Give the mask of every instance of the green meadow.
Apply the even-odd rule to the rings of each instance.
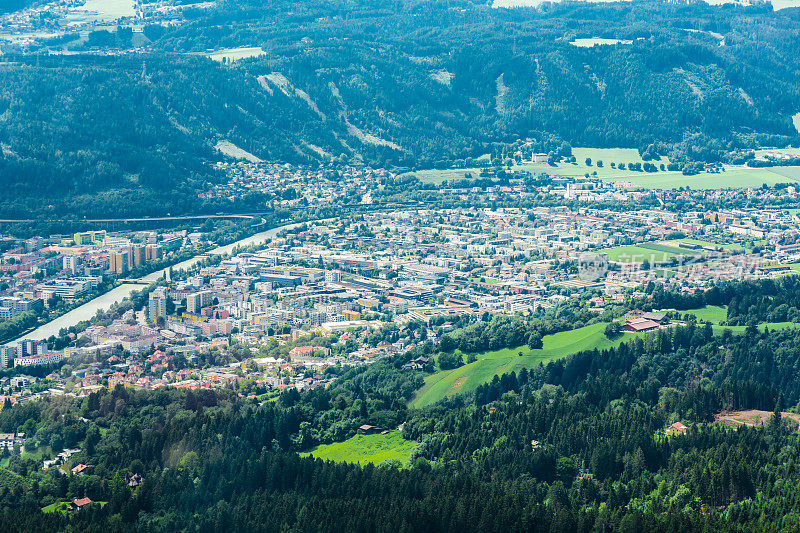
[[[707,305],[702,308],[685,311],[680,312],[683,314],[693,314],[700,321],[707,321],[717,325],[726,320],[727,316],[727,310],[726,306],[715,306]]]
[[[726,172],[714,173],[707,173],[703,172],[695,175],[686,176],[679,172],[659,172],[655,173],[631,172],[624,176],[618,175],[605,175],[599,172],[599,177],[605,181],[615,181],[619,180],[628,181],[636,186],[649,189],[672,189],[687,187],[697,190],[728,188],[738,188],[759,187],[763,184],[770,186],[780,183],[785,183],[797,181],[794,173],[784,175],[769,168],[731,167]]]
[[[699,320],[710,322],[715,326],[713,328],[716,333],[720,333],[726,329],[728,329],[735,333],[741,333],[745,331],[746,326],[737,326],[719,325],[727,319],[727,310],[726,306],[717,306],[707,305],[701,308],[683,311],[680,311],[681,315],[692,314]],[[771,322],[759,324],[759,329],[763,330],[768,327],[771,330],[781,330],[800,326],[800,324],[793,322]]]
[[[800,181],[800,167],[785,167],[751,168],[743,166],[727,166],[725,172],[713,173],[703,172],[697,175],[687,176],[678,171],[661,171],[650,173],[610,167],[612,163],[617,164],[645,163],[636,149],[616,148],[598,148],[576,147],[572,151],[576,159],[575,163],[560,163],[553,165],[546,163],[528,163],[514,164],[511,170],[525,170],[535,174],[545,173],[565,177],[579,177],[596,174],[599,179],[609,182],[626,181],[638,187],[653,189],[674,189],[684,187],[700,190],[706,189],[760,187],[763,183],[770,186],[780,183]],[[463,179],[466,174],[471,174],[473,178],[478,178],[482,168],[458,168],[454,169],[433,169],[410,172],[405,175],[416,175],[423,183],[441,184],[444,180]],[[659,160],[649,161],[657,166],[670,164],[669,158],[663,157]],[[603,167],[597,167],[597,161],[603,161]],[[588,157],[590,164],[585,164]]]
[[[435,403],[445,397],[474,390],[480,385],[491,381],[494,376],[512,372],[518,373],[524,368],[530,369],[547,362],[559,359],[584,350],[614,347],[638,334],[625,334],[614,340],[608,339],[603,332],[607,323],[598,323],[574,330],[557,333],[543,337],[543,349],[531,349],[527,346],[497,350],[477,355],[477,361],[467,364],[455,369],[439,371],[425,378],[425,383],[411,402],[410,407],[419,408]]]
[[[645,259],[651,263],[658,263],[668,261],[677,256],[698,256],[703,254],[701,252],[658,243],[640,243],[642,244],[621,246],[599,250],[600,253],[607,253],[609,261],[628,263],[638,263],[644,261]]]
[[[70,501],[59,501],[42,508],[42,513],[59,513],[65,516],[68,516],[71,503]],[[108,502],[93,502],[99,504],[101,508],[105,506]]]
[[[266,53],[261,47],[241,47],[239,48],[232,48],[219,50],[205,54],[212,60],[221,62],[225,60],[231,62],[237,61],[243,59],[260,56]]]
[[[380,434],[368,435],[357,435],[343,442],[317,446],[311,451],[299,454],[303,456],[312,456],[316,458],[338,462],[358,464],[365,464],[370,463],[377,464],[385,461],[396,460],[405,465],[413,448],[418,443],[414,441],[404,440],[400,431],[392,431],[384,435]]]
[[[745,248],[743,245],[733,242],[721,244],[715,243],[710,241],[690,238],[685,238],[675,241],[670,241],[676,244],[680,242],[684,242],[690,244],[696,244],[701,246],[705,246],[718,247],[728,251],[735,252],[744,252]]]
[[[21,453],[21,457],[39,462],[44,460],[45,456],[49,457],[53,457],[54,454],[52,450],[48,445],[30,450],[26,449]],[[0,467],[8,466],[11,458],[7,457],[0,460]]]

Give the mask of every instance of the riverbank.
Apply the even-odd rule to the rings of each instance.
[[[31,331],[13,340],[7,342],[6,345],[14,345],[21,340],[44,340],[53,335],[58,335],[61,329],[70,327],[94,317],[98,310],[106,310],[116,303],[120,302],[126,298],[141,285],[134,283],[126,283],[99,295],[90,301]],[[199,254],[191,258],[171,266],[156,271],[135,279],[145,283],[151,283],[165,276],[170,269],[174,271],[185,270],[194,266],[208,256],[229,254],[237,247],[263,243],[269,239],[276,237],[281,231],[292,229],[301,225],[321,221],[309,221],[289,224],[254,234],[227,245],[221,246]]]

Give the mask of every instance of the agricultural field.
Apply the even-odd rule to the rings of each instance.
[[[505,349],[479,354],[477,361],[451,370],[439,371],[425,378],[425,383],[410,404],[413,408],[420,408],[434,403],[446,397],[473,390],[482,384],[490,382],[494,376],[512,372],[519,372],[524,368],[530,369],[547,362],[565,357],[584,350],[610,348],[636,336],[638,334],[627,333],[614,340],[608,339],[603,332],[607,323],[598,323],[574,330],[557,333],[543,337],[543,349],[531,349],[527,346]]]
[[[800,181],[800,166],[778,166],[774,167],[770,167],[769,171],[775,174],[788,178],[786,181]]]
[[[794,147],[787,147],[783,148],[766,148],[755,150],[753,151],[756,157],[763,156],[770,153],[777,152],[797,157],[800,157],[800,148]],[[800,113],[794,117],[797,117],[800,121]]]
[[[94,23],[112,22],[120,18],[129,17],[134,17],[136,13],[134,4],[134,0],[88,0],[81,6],[72,8],[66,18],[69,23]]]
[[[221,62],[223,61],[234,62],[243,59],[264,55],[267,53],[260,47],[242,47],[240,48],[235,48],[223,49],[212,52],[206,55],[212,60]]]
[[[715,173],[702,173],[688,177],[677,171],[660,171],[655,173],[639,172],[625,169],[611,168],[611,163],[645,163],[636,149],[612,148],[579,148],[572,148],[577,163],[560,163],[554,166],[546,163],[525,163],[513,165],[512,170],[522,170],[530,172],[535,175],[543,172],[564,177],[581,177],[595,174],[600,179],[607,182],[626,181],[637,187],[652,189],[671,189],[686,187],[697,190],[707,189],[757,187],[766,184],[771,186],[780,183],[800,181],[800,167],[785,167],[751,168],[743,166],[727,166],[725,172]],[[439,185],[445,180],[462,179],[469,173],[474,178],[478,178],[482,168],[434,169],[410,172],[405,175],[415,175],[424,183]],[[670,164],[669,158],[664,157],[651,163],[658,166]],[[597,160],[603,161],[603,167],[597,167]],[[586,158],[591,159],[591,164],[586,164]]]
[[[403,439],[401,432],[397,431],[392,431],[387,434],[357,435],[343,442],[325,445],[321,445],[310,451],[299,455],[304,456],[312,456],[316,458],[337,462],[359,464],[363,465],[368,463],[377,464],[386,461],[396,460],[405,465],[413,448],[418,443]]]
[[[776,184],[797,181],[795,176],[785,176],[773,170],[777,168],[793,168],[791,167],[753,168],[741,167],[728,167],[727,172],[713,173],[702,173],[690,176],[686,176],[679,172],[660,172],[656,173],[630,172],[625,176],[606,176],[600,173],[600,178],[605,181],[613,181],[622,180],[631,182],[635,186],[651,189],[674,189],[682,187],[688,187],[695,190],[726,188],[739,188],[758,187],[764,184],[771,186]]]

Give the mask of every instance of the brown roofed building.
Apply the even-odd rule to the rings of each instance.
[[[636,332],[649,331],[653,330],[658,329],[659,325],[658,323],[651,320],[643,319],[634,320],[627,322],[623,327],[622,325],[621,331],[628,332]]]
[[[92,503],[91,499],[87,497],[83,497],[85,498],[76,499],[71,503],[70,508],[71,511],[74,512],[80,511],[88,505]]]

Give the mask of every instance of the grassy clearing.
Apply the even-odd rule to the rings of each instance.
[[[42,513],[60,513],[67,516],[69,512],[70,502],[66,501],[60,501],[49,505],[42,508]]]
[[[579,38],[570,42],[571,45],[578,47],[585,47],[585,48],[604,45],[628,44],[632,44],[631,40],[610,39],[604,38],[594,37],[592,38]]]
[[[209,53],[206,56],[213,60],[221,62],[226,61],[230,62],[248,58],[261,56],[267,53],[260,47],[242,47],[240,48],[235,48],[223,49]]]
[[[771,331],[777,331],[800,327],[800,323],[788,322],[781,322],[775,323],[769,322],[771,323],[763,323],[758,325],[759,330],[764,331],[766,327]],[[744,333],[746,330],[746,326],[724,326],[714,325],[713,330],[715,334],[722,334],[726,329],[736,334]]]
[[[319,446],[309,452],[301,453],[300,456],[312,456],[316,458],[338,462],[359,464],[363,465],[369,463],[377,464],[389,460],[396,460],[405,465],[413,448],[418,443],[403,439],[400,431],[393,431],[384,435],[379,434],[371,435],[357,435],[343,442]]]
[[[71,503],[70,501],[60,501],[49,505],[42,508],[42,513],[60,513],[64,515],[69,515],[69,511]],[[105,506],[108,502],[93,502],[93,504],[99,504],[101,508]]]
[[[55,455],[52,450],[49,446],[45,446],[37,448],[30,450],[26,450],[21,453],[21,457],[26,459],[30,459],[36,461],[43,461],[45,456],[49,457],[53,457]],[[0,468],[8,465],[10,461],[9,457],[0,460]]]
[[[543,337],[543,349],[531,349],[527,346],[498,350],[478,355],[478,360],[455,369],[437,372],[425,378],[425,384],[417,393],[411,403],[411,407],[420,408],[434,403],[445,397],[473,390],[480,385],[491,381],[494,376],[512,372],[518,373],[524,368],[531,369],[543,363],[562,358],[581,351],[595,348],[602,349],[616,346],[637,334],[626,334],[612,341],[604,335],[605,323],[599,323],[570,331],[561,332]]]
[[[773,416],[773,411],[751,410],[743,410],[741,411],[724,411],[715,415],[715,423],[730,427],[737,428],[744,426],[755,427],[762,427],[766,425]],[[800,423],[800,415],[795,413],[781,411],[781,418],[793,420],[796,423]]]
[[[680,312],[683,314],[693,314],[698,320],[707,321],[717,325],[726,320],[727,316],[727,310],[726,306],[717,306],[707,305],[702,308]]]
[[[502,282],[498,279],[486,277],[480,278],[476,277],[472,277],[467,279],[469,282],[476,283],[498,284]]]
[[[646,260],[652,263],[658,263],[668,261],[679,256],[702,256],[704,252],[697,250],[692,250],[671,245],[681,241],[667,241],[660,243],[644,243],[603,249],[599,252],[608,254],[608,259],[612,261],[626,263],[639,263]]]
[[[727,319],[727,310],[726,306],[716,306],[708,305],[698,309],[683,311],[679,312],[683,315],[686,314],[693,314],[698,320],[702,320],[710,322],[714,325],[714,331],[719,334],[726,329],[728,329],[735,333],[740,333],[745,332],[746,326],[733,326],[721,325],[719,324]],[[790,322],[770,322],[763,323],[758,326],[762,331],[766,328],[773,330],[781,330],[800,326],[800,323]]]

